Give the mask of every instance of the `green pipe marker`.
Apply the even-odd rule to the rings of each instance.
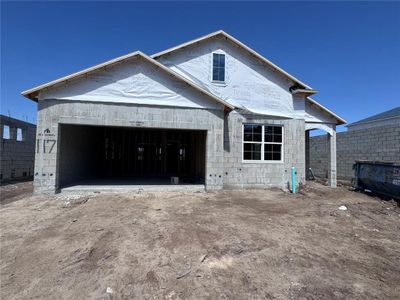
[[[296,178],[295,169],[293,166],[291,169],[292,188],[292,193],[296,193]]]

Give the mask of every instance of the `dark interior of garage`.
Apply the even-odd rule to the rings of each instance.
[[[128,185],[141,184],[171,184],[171,177],[179,177],[179,184],[203,184],[205,176],[205,161],[206,132],[204,131],[114,127],[70,125],[60,125],[59,180],[59,187],[63,187],[84,182],[89,183],[101,182],[103,184],[124,184]]]

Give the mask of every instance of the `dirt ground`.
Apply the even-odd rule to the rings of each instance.
[[[26,181],[24,182],[20,182],[10,183],[0,186],[0,204],[2,205],[15,201],[24,197],[29,196],[32,194],[33,188],[33,182],[31,181]]]
[[[18,193],[10,193],[0,207],[1,253],[1,299],[400,299],[400,209],[395,203],[348,190],[344,187],[333,189],[311,182],[300,194],[292,195],[278,190],[224,191],[208,193],[140,193],[42,196],[32,195],[28,183],[22,183]],[[341,205],[346,205],[347,211],[338,210]]]

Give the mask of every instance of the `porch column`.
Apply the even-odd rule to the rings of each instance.
[[[336,150],[336,126],[332,125],[332,132],[327,134],[328,142],[328,185],[331,187],[337,187],[337,171]]]

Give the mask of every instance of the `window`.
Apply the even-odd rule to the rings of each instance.
[[[282,126],[261,125],[249,124],[243,124],[243,161],[282,161],[283,159],[282,155],[283,137],[282,139],[283,133]]]
[[[282,127],[278,126],[264,126],[264,160],[269,161],[281,161],[282,149]]]
[[[10,139],[10,127],[8,125],[4,125],[3,128],[3,139]]]
[[[21,128],[17,128],[17,132],[16,139],[18,141],[23,141],[23,132]]]
[[[212,77],[212,81],[219,82],[225,82],[225,54],[213,53],[213,62]]]
[[[248,124],[244,125],[244,150],[243,159],[246,160],[261,160],[262,132],[262,127],[264,126],[258,125],[246,125]]]

